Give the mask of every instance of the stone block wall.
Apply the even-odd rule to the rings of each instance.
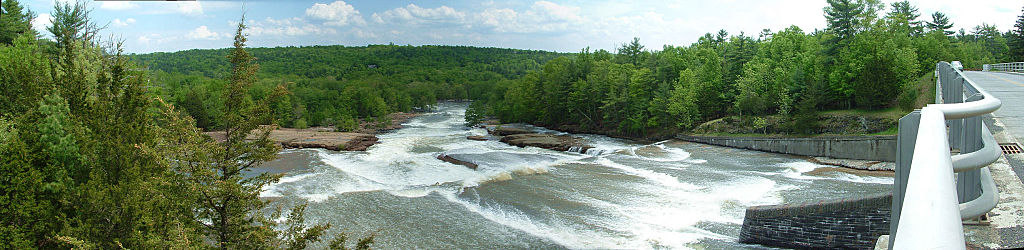
[[[781,137],[777,138],[769,137],[742,137],[720,136],[692,136],[680,135],[675,138],[682,140],[706,144],[746,149],[806,156],[816,156],[836,158],[875,161],[886,161],[893,162],[896,158],[896,136],[832,136],[796,138]]]
[[[824,201],[815,203],[806,203],[786,205],[754,206],[747,209],[739,239],[740,243],[759,244],[767,246],[802,249],[813,248],[873,249],[879,236],[888,234],[892,194],[880,194],[867,197]]]

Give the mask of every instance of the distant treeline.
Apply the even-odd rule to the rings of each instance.
[[[280,125],[289,127],[324,126],[335,125],[344,130],[354,127],[356,119],[380,119],[393,112],[405,112],[430,106],[439,100],[454,99],[479,99],[487,95],[498,82],[520,78],[528,72],[539,69],[542,64],[563,54],[542,51],[458,46],[413,46],[373,45],[365,47],[340,46],[327,46],[259,48],[249,49],[262,66],[257,81],[250,93],[255,100],[281,91],[285,96],[272,104],[275,119]],[[132,55],[132,59],[149,68],[154,74],[155,84],[170,101],[194,117],[199,127],[206,129],[217,129],[223,126],[214,120],[222,108],[218,107],[230,65],[225,59],[231,49],[214,49]],[[285,89],[277,89],[281,83],[286,83]]]
[[[969,32],[951,32],[952,22],[942,13],[933,13],[929,21],[922,21],[916,7],[906,1],[891,3],[889,11],[881,15],[886,6],[876,0],[829,0],[824,12],[828,25],[827,29],[807,32],[795,26],[776,32],[766,29],[756,37],[742,34],[730,36],[724,29],[716,34],[707,33],[690,46],[665,46],[659,50],[646,50],[637,39],[618,48],[616,52],[583,50],[579,53],[549,61],[539,70],[527,73],[523,78],[494,87],[486,112],[506,122],[525,122],[568,130],[638,137],[663,136],[690,129],[703,122],[731,115],[782,115],[787,121],[785,126],[795,134],[814,130],[818,110],[839,109],[881,109],[897,106],[905,110],[913,109],[919,91],[915,84],[919,77],[932,71],[939,61],[959,60],[968,68],[980,68],[981,64],[1021,60],[1024,50],[1021,36],[1024,32],[1024,20],[1014,31],[1002,33],[993,25],[981,24]]]

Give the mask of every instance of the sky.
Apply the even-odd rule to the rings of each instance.
[[[795,24],[807,32],[827,27],[822,9],[827,5],[824,0],[654,0],[647,1],[609,0],[472,1],[468,0],[406,1],[357,0],[283,1],[266,0],[242,1],[216,1],[167,2],[155,1],[88,1],[94,22],[107,25],[100,35],[123,40],[127,53],[166,52],[197,48],[230,48],[236,27],[244,13],[250,47],[330,45],[363,46],[369,44],[424,45],[461,45],[575,52],[587,47],[612,51],[636,36],[647,49],[660,50],[663,45],[686,46],[704,34],[724,29],[734,36],[741,32],[755,37],[765,28],[777,31]],[[930,21],[930,14],[938,10],[949,16],[956,30],[963,28],[967,30],[982,23],[994,24],[1001,30],[1009,30],[1021,12],[1024,1],[992,0],[929,0],[911,2],[922,13],[921,20]],[[48,35],[44,28],[50,24],[54,0],[20,0],[39,16],[33,22],[34,28]]]

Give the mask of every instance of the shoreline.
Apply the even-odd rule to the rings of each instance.
[[[854,172],[862,172],[869,175],[880,175],[885,176],[894,171],[895,163],[890,161],[868,160],[862,160],[832,157],[822,156],[813,156],[780,152],[765,151],[775,153],[794,156],[802,156],[809,162],[822,165],[827,165],[841,170],[835,170],[833,171]],[[677,135],[683,135],[682,133],[669,136],[661,137],[657,136],[644,138],[607,133],[600,131],[585,131],[577,129],[566,129],[574,126],[563,125],[559,126],[548,126],[530,123],[522,123],[557,131],[575,134],[591,134],[607,136],[609,137],[629,140],[641,143],[650,143],[667,140],[671,140],[734,148],[759,151],[764,151],[748,148],[704,143],[680,139]],[[816,135],[818,136],[770,137],[760,138],[762,139],[790,139],[815,138],[838,137],[835,135]],[[878,137],[871,135],[848,135],[840,137]],[[747,138],[746,136],[715,136],[722,137]]]
[[[377,135],[390,132],[403,127],[402,124],[413,118],[423,114],[422,112],[399,112],[388,114],[391,123],[386,126],[381,127],[375,122],[360,121],[359,127],[351,132],[336,132],[334,127],[314,127],[302,129],[277,127],[270,131],[268,138],[284,148],[320,148],[337,151],[365,151],[371,146],[378,143]],[[226,140],[223,131],[202,132],[218,142]],[[255,135],[251,134],[247,139],[255,139]]]

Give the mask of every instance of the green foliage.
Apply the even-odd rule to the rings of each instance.
[[[35,14],[30,11],[25,9],[18,0],[3,0],[0,4],[0,45],[5,44],[10,45],[18,36],[26,35],[34,37],[36,33],[32,28],[31,23],[36,16]]]
[[[1010,51],[1008,56],[1010,61],[1024,61],[1024,8],[1022,8],[1022,14],[1019,16],[1014,25],[1014,28],[1008,32],[1008,47]]]
[[[942,13],[932,14],[933,20],[926,25],[919,20],[918,9],[907,1],[892,3],[890,11],[881,19],[877,14],[886,7],[880,0],[830,0],[824,11],[829,27],[823,32],[806,33],[795,25],[775,33],[765,29],[757,41],[742,34],[730,37],[727,32],[707,33],[689,47],[664,46],[661,51],[645,51],[637,38],[623,45],[614,55],[603,50],[591,53],[589,47],[574,55],[549,61],[540,70],[529,72],[522,78],[508,82],[499,82],[487,102],[493,114],[505,122],[526,122],[554,128],[566,128],[589,132],[639,137],[658,136],[692,128],[702,122],[730,115],[778,115],[785,119],[785,129],[794,133],[811,133],[817,130],[818,109],[854,108],[881,109],[895,106],[910,107],[916,101],[919,86],[914,84],[919,73],[931,69],[937,62],[959,60],[969,67],[980,67],[981,63],[997,61],[1006,53],[1006,40],[993,25],[981,24],[971,35],[964,34],[953,40],[945,35],[950,23]]]
[[[940,12],[935,12],[931,15],[932,21],[926,23],[926,27],[931,31],[940,31],[943,35],[948,36],[953,34],[954,32],[948,29],[952,28],[953,24],[944,13]]]
[[[486,117],[487,112],[486,111],[486,106],[481,102],[472,102],[466,110],[465,117],[466,122],[465,123],[466,126],[474,126],[483,122]]]
[[[439,100],[488,99],[502,80],[522,78],[527,71],[539,69],[541,64],[561,54],[537,51],[456,46],[417,46],[372,45],[365,47],[325,46],[262,48],[249,49],[253,56],[259,58],[262,69],[250,95],[255,99],[260,95],[284,91],[278,88],[281,82],[286,82],[284,98],[271,104],[275,122],[285,127],[294,127],[296,119],[305,118],[309,126],[328,126],[346,116],[356,119],[368,119],[390,113],[428,109]],[[221,78],[229,71],[226,62],[222,60],[229,52],[225,49],[211,50],[190,50],[171,53],[157,53],[132,56],[135,60],[155,70],[155,81],[164,91],[163,96],[195,118],[199,127],[209,130],[216,130],[224,128],[212,118],[218,115],[225,84]]]
[[[299,129],[303,129],[308,128],[308,125],[305,119],[303,118],[299,118],[299,119],[295,121],[293,127]]]
[[[358,128],[359,124],[358,120],[350,116],[346,115],[341,115],[335,123],[336,130],[339,132],[347,132],[352,131]]]

